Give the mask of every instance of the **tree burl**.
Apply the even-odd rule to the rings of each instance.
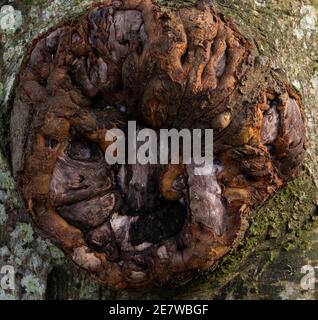
[[[297,175],[303,163],[306,145],[304,114],[300,97],[285,80],[269,67],[267,60],[259,54],[252,40],[241,33],[233,23],[218,13],[208,1],[200,1],[194,5],[172,10],[150,1],[127,0],[123,1],[109,1],[92,7],[88,13],[74,20],[63,22],[38,38],[30,46],[20,69],[11,121],[12,170],[33,221],[43,235],[52,240],[69,255],[75,264],[86,270],[102,284],[113,289],[138,288],[164,284],[176,276],[182,276],[194,270],[207,271],[239,243],[247,227],[251,208],[266,201],[277,190]],[[139,128],[165,129],[214,129],[214,164],[212,174],[195,176],[193,165],[143,165],[139,164],[111,165],[106,163],[104,153],[109,143],[105,139],[106,131],[115,128],[127,130],[127,120],[136,120]]]

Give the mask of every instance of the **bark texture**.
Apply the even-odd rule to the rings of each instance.
[[[314,205],[316,194],[316,189],[313,183],[313,179],[315,178],[315,168],[312,164],[311,158],[316,155],[312,153],[313,147],[312,143],[309,149],[308,173],[304,172],[300,178],[285,191],[277,195],[275,200],[279,203],[271,202],[264,208],[260,209],[258,213],[255,216],[256,222],[252,223],[249,231],[250,235],[245,242],[240,250],[236,253],[234,252],[227,260],[227,262],[219,267],[213,274],[206,279],[201,278],[197,281],[193,281],[184,288],[174,289],[167,289],[157,290],[148,294],[151,296],[161,296],[170,297],[176,295],[180,297],[184,296],[190,298],[189,294],[183,296],[183,292],[189,291],[191,287],[191,297],[230,297],[239,298],[252,296],[257,297],[257,295],[261,298],[268,297],[267,291],[256,281],[254,292],[251,285],[247,285],[246,292],[243,286],[238,283],[242,277],[249,277],[250,273],[247,269],[256,267],[255,274],[261,273],[259,277],[266,275],[266,265],[272,266],[270,262],[265,265],[263,260],[257,260],[253,255],[253,251],[260,252],[259,247],[257,249],[257,246],[259,239],[264,239],[264,236],[272,239],[279,238],[278,243],[282,242],[282,239],[287,240],[286,248],[289,249],[295,242],[295,236],[304,225],[308,226],[308,223],[315,214],[314,209]],[[251,15],[247,18],[243,12],[245,12],[248,6],[248,2],[236,6],[236,4],[230,4],[230,8],[228,8],[226,3],[220,2],[219,4],[222,11],[228,11],[233,14],[237,13],[238,16],[235,17],[244,29],[249,30],[250,34],[252,34],[258,42],[257,43],[258,47],[263,46],[263,47],[259,49],[269,56],[274,53],[270,51],[272,49],[270,40],[266,41],[260,36],[262,34],[258,28],[264,25],[266,19],[270,19],[269,16],[275,21],[275,19],[280,19],[278,14],[284,14],[278,11],[277,16],[269,14],[266,16],[260,16],[260,22],[254,28],[249,25],[248,21],[250,16],[254,16],[252,11],[247,11]],[[269,107],[265,108],[266,113],[262,116],[261,125],[258,127],[268,128],[269,119],[275,123],[275,119],[277,119],[277,113],[288,109],[294,112],[298,107],[295,109],[292,105],[300,105],[300,102],[297,103],[298,99],[298,95],[290,88],[286,88],[284,81],[274,80],[275,84],[270,86],[273,88],[281,88],[273,92],[275,98],[275,95],[279,96],[278,91],[281,95],[281,91],[289,93],[290,97],[294,99],[288,102],[288,98],[284,103],[282,99],[274,103],[268,103]],[[64,297],[71,296],[72,281],[69,277],[69,274],[65,268],[55,267],[51,272],[48,278],[48,286],[47,295],[50,297]],[[169,117],[174,118],[164,110],[160,109],[159,116],[155,118],[152,114],[152,110],[158,106],[158,103],[152,104],[152,100],[150,103],[145,98],[145,102],[142,106],[142,113],[146,122],[155,127],[161,126],[160,119],[169,122]],[[277,133],[274,125],[270,127],[270,129],[259,130],[259,136],[263,141],[264,144],[271,143],[275,140]],[[41,277],[37,278],[31,271],[28,278],[22,270],[21,290],[18,294],[25,297],[37,295],[29,292],[23,292],[27,280],[40,282]],[[299,22],[301,27],[304,28],[305,21],[309,23],[310,28],[313,28],[310,18],[316,23],[315,17],[315,7],[309,5],[302,11],[305,20]],[[309,108],[307,112],[307,118],[309,114],[309,127],[311,132],[315,132],[316,128],[315,124],[310,117],[314,112],[311,108],[310,94],[307,96],[304,95],[306,106],[308,102]],[[97,290],[96,284],[92,283],[90,287],[90,291],[87,288],[87,292],[91,292],[90,296],[91,298],[102,297],[109,297],[109,293],[105,290],[103,294]],[[24,232],[28,231],[30,236],[30,248],[32,243],[32,247],[34,241],[31,230],[28,224],[18,223],[15,231]],[[226,122],[227,116],[219,118],[217,117],[210,119],[217,128],[225,124]],[[284,287],[279,294],[277,292],[277,297],[280,296],[284,298],[288,296],[292,290]],[[273,259],[272,255],[277,252],[273,248],[274,244],[270,240],[267,251],[271,255],[269,260]],[[267,5],[263,3],[256,2],[253,7],[258,8],[259,11],[266,11]],[[174,16],[174,12],[176,3],[167,1],[164,5],[171,7],[172,13],[168,13]],[[7,232],[2,233],[4,239],[6,235],[5,243],[12,241],[12,235]],[[281,284],[278,285],[270,274],[266,281],[274,285],[281,286]],[[302,30],[302,32],[306,33],[306,37],[315,37],[317,33],[313,32],[307,31]],[[15,247],[7,247],[8,251],[3,254],[12,259],[10,249],[15,251]],[[67,277],[69,286],[67,285],[61,286],[60,278]],[[73,292],[74,297],[80,297],[86,289],[82,289],[76,292]],[[296,204],[299,215],[294,219],[298,222],[294,222],[293,213],[294,207]],[[185,115],[183,120],[178,124],[181,128],[183,122],[184,124],[189,117],[187,112],[185,109]],[[287,234],[286,236],[285,224],[289,225],[292,235],[290,238]],[[94,95],[94,89],[84,88],[87,95]],[[211,75],[207,78],[210,86],[213,81],[215,82],[215,76]],[[47,264],[47,270],[50,270],[52,266],[49,262],[51,258],[45,257]],[[283,167],[277,170],[280,171],[280,179],[284,180],[287,176],[284,178]],[[268,94],[266,99],[273,100],[273,94]],[[87,282],[81,279],[77,279],[82,286]],[[44,294],[45,288],[43,283],[40,296]],[[8,191],[14,190],[14,186],[12,184],[8,187]],[[17,117],[24,117],[23,112],[18,112]],[[23,211],[20,218],[15,215],[15,219],[19,220],[23,219]],[[156,90],[152,89],[152,93],[158,89],[158,84],[154,81]],[[278,10],[279,6],[273,2],[272,6]],[[315,86],[315,81],[313,77],[310,85]],[[236,156],[232,154],[228,157],[233,160]],[[47,141],[48,145],[52,147],[52,141]],[[287,161],[288,165],[293,165],[293,161]],[[248,132],[241,138],[248,138]],[[284,196],[290,196],[288,201],[285,200]],[[295,64],[295,67],[290,63],[291,68],[296,68],[297,64]],[[196,90],[197,88],[195,83],[192,90]],[[288,174],[291,172],[287,169],[284,174]],[[35,286],[36,288],[32,290],[34,291],[38,290],[39,286]],[[278,250],[277,254],[280,259],[280,250]],[[260,199],[264,199],[268,196],[261,196]],[[214,69],[218,74],[222,71]],[[304,79],[304,83],[308,83],[308,79]],[[269,208],[271,208],[273,212],[268,213]],[[44,250],[47,255],[48,255],[49,250]],[[177,279],[175,285],[181,280]],[[162,93],[161,89],[159,85],[159,92]],[[153,108],[146,109],[149,105]],[[10,221],[13,226],[15,221]],[[43,275],[46,271],[42,268]],[[264,101],[258,101],[264,105]],[[246,264],[244,264],[244,258],[246,258]],[[264,264],[262,268],[258,264]],[[8,210],[17,211],[13,208]],[[265,85],[269,83],[264,80]],[[278,45],[281,45],[281,38]],[[8,201],[7,205],[13,202]],[[301,36],[301,35],[298,34],[294,37]],[[9,221],[5,221],[8,226]],[[253,237],[253,232],[255,232],[255,237]],[[30,251],[34,254],[34,249]],[[284,63],[280,64],[283,68]],[[232,178],[226,177],[231,181]],[[223,64],[220,61],[219,66]],[[8,100],[4,99],[6,104]],[[294,10],[293,6],[290,10]],[[308,29],[312,31],[316,29]],[[249,43],[253,43],[250,39]],[[101,79],[101,75],[97,78]],[[277,79],[276,75],[273,79]],[[265,89],[265,93],[269,90]],[[159,120],[159,124],[155,122]],[[186,126],[190,126],[190,124],[186,124]],[[122,292],[121,296],[125,296]],[[188,59],[185,56],[185,61]],[[165,96],[161,94],[160,97]],[[259,291],[264,290],[263,293]],[[268,190],[264,193],[267,194]],[[307,74],[309,76],[309,70]],[[185,99],[189,99],[187,96]],[[200,120],[200,114],[198,118]],[[202,125],[204,127],[204,121]],[[256,228],[260,225],[260,228]],[[286,292],[282,290],[286,289]],[[311,13],[310,9],[313,10]],[[294,79],[292,79],[297,84]]]

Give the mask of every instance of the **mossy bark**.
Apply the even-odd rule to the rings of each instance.
[[[145,292],[112,292],[102,288],[88,277],[84,272],[79,271],[64,257],[63,253],[48,241],[40,237],[33,228],[16,191],[13,179],[11,178],[8,154],[8,122],[16,76],[25,48],[33,38],[58,22],[80,14],[94,1],[68,0],[20,0],[16,1],[0,1],[0,84],[1,146],[2,154],[0,160],[0,270],[3,265],[12,265],[15,270],[15,290],[0,289],[0,299],[87,299],[144,298],[269,299],[318,298],[318,290],[304,290],[300,283],[302,277],[301,268],[304,265],[318,266],[317,224],[316,220],[318,199],[317,187],[318,179],[317,161],[318,139],[318,110],[315,104],[318,85],[318,0],[306,0],[301,2],[288,0],[220,0],[214,1],[219,10],[231,18],[255,41],[260,52],[271,59],[273,67],[280,70],[303,96],[306,112],[309,143],[306,164],[300,177],[278,193],[260,208],[255,208],[245,241],[208,275],[197,276],[181,286],[177,279],[168,287]],[[190,5],[196,1],[157,0],[172,10],[177,6]]]

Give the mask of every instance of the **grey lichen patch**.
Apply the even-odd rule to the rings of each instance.
[[[0,225],[4,224],[5,223],[7,219],[7,215],[5,210],[5,206],[4,208],[3,204],[0,203]]]
[[[0,203],[3,207],[5,211],[7,207],[8,208],[18,208],[19,206],[19,202],[18,195],[15,188],[15,184],[8,167],[7,163],[4,159],[1,152],[0,153]]]
[[[312,94],[316,94],[318,91],[318,72],[315,72],[315,73],[310,80],[311,86],[311,87],[312,91],[311,89]]]
[[[30,224],[26,222],[15,221],[13,216],[6,220],[2,226],[0,223],[0,266],[7,265],[13,267],[16,275],[24,275],[15,278],[15,291],[6,290],[1,293],[3,299],[11,299],[12,297],[16,299],[43,299],[45,296],[46,281],[47,275],[53,266],[65,263],[64,255],[59,249],[55,248],[51,242],[35,236],[34,230]],[[10,201],[11,197],[7,200]]]
[[[10,255],[10,252],[7,246],[2,246],[4,247],[0,247],[0,258],[2,258],[6,257]]]
[[[16,276],[16,290],[13,292],[5,292],[7,300],[13,294],[16,299],[43,299],[45,296],[47,273],[56,265],[65,264],[64,254],[58,249],[53,246],[48,240],[44,240],[38,237],[34,238],[34,232],[30,224],[18,222],[14,230],[11,232],[9,246],[4,246],[0,248],[0,265],[8,265],[13,267],[16,273],[24,276],[21,278]]]
[[[29,296],[35,295],[36,296],[43,296],[43,295],[45,292],[45,283],[38,278],[33,275],[27,275],[23,277],[21,281],[21,285],[22,287]]]
[[[0,151],[0,188],[1,190],[10,191],[15,190],[15,186],[14,181],[10,172],[8,164],[4,157],[2,153]]]
[[[17,223],[16,227],[12,233],[11,234],[11,239],[13,242],[13,246],[17,246],[17,240],[19,243],[19,245],[23,246],[33,241],[33,235],[34,233],[32,228],[30,224],[24,223]]]
[[[14,294],[5,292],[4,290],[0,288],[0,300],[16,300],[16,296]]]
[[[85,8],[89,5],[95,1],[89,0],[81,0],[83,1],[75,0],[66,0],[68,1],[60,0],[54,0],[49,2],[45,1],[39,6],[30,6],[31,19],[38,19],[37,14],[41,13],[41,23],[37,23],[37,28],[41,28],[44,32],[44,28],[55,24],[65,17],[75,16],[82,13]]]
[[[13,6],[9,5],[5,5],[1,7],[0,12],[0,28],[3,32],[12,33],[13,33],[21,26],[22,22],[22,16],[21,11],[17,10],[15,10]]]
[[[9,262],[19,266],[23,265],[28,258],[32,253],[30,248],[28,248],[27,244],[31,243],[33,240],[33,230],[30,224],[22,223],[17,223],[16,228],[12,231],[11,235],[10,244],[12,249],[13,255],[9,261]]]
[[[7,171],[0,171],[0,188],[6,190],[14,190],[14,183],[12,179],[11,174]]]
[[[300,21],[300,25],[301,29],[306,30],[309,32],[309,36],[311,32],[317,32],[317,19],[318,9],[311,5],[302,5],[301,10],[300,8],[300,13],[302,17]]]
[[[49,240],[42,239],[41,237],[37,237],[35,241],[36,242],[37,252],[41,255],[50,255],[50,257],[54,260],[56,264],[60,264],[63,263],[65,256],[63,252],[58,248],[52,244]]]

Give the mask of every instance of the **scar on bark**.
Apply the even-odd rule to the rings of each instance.
[[[13,173],[32,219],[44,236],[49,238],[68,254],[79,267],[85,269],[103,285],[115,289],[151,287],[164,284],[176,275],[180,276],[194,270],[207,271],[232,249],[245,232],[250,208],[262,203],[299,173],[304,159],[306,144],[303,106],[300,97],[285,80],[279,78],[258,53],[252,42],[207,2],[201,1],[192,6],[170,11],[149,1],[108,1],[104,4],[96,6],[76,21],[62,23],[36,39],[27,51],[20,71],[11,121],[11,143]],[[214,165],[209,175],[195,176],[193,166],[180,164],[156,165],[108,165],[103,157],[106,148],[105,133],[112,128],[127,130],[127,120],[136,120],[139,128],[214,129]]]

